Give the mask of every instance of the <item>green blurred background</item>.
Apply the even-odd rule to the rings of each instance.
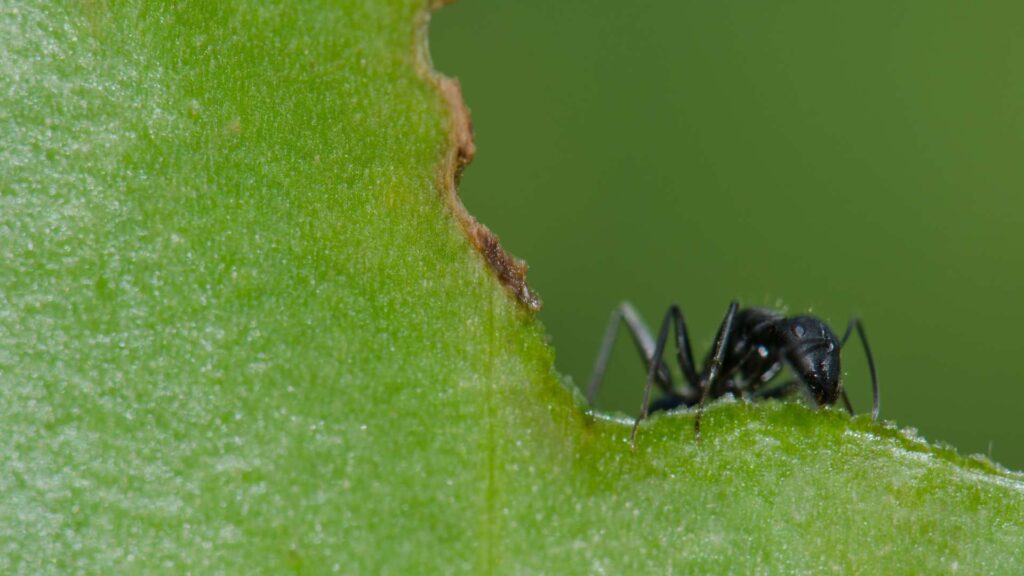
[[[963,453],[986,453],[1010,468],[1024,469],[1022,363],[1024,265],[1024,4],[946,2],[743,2],[499,1],[462,0],[435,14],[429,38],[436,68],[460,79],[477,128],[478,157],[464,177],[460,192],[471,212],[500,235],[507,249],[530,262],[530,281],[546,301],[541,316],[556,348],[559,369],[585,385],[609,312],[622,299],[632,300],[655,329],[667,304],[678,301],[687,313],[696,352],[702,359],[730,299],[820,315],[841,332],[852,313],[862,315],[880,369],[883,417],[918,429],[929,439],[952,443]],[[598,405],[635,413],[641,398],[644,370],[623,334]],[[843,355],[847,387],[859,411],[870,409],[870,384],[859,344]]]

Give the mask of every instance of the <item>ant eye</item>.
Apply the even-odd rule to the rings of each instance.
[[[759,346],[758,345],[757,350],[758,355],[762,358],[767,358],[768,356],[768,349],[764,346]]]

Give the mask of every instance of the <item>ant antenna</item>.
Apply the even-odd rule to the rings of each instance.
[[[878,380],[874,361],[862,322],[859,318],[855,317],[850,322],[841,341],[841,348],[845,346],[853,330],[856,329],[863,346],[866,356],[872,381],[873,397],[872,420],[877,421],[879,415],[880,405]],[[850,405],[844,391],[843,397],[848,406]]]

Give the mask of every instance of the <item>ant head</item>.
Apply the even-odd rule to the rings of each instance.
[[[822,320],[808,316],[797,316],[788,320],[781,336],[785,344],[785,356],[788,363],[801,380],[810,390],[819,405],[834,405],[840,395],[840,343],[837,337]]]

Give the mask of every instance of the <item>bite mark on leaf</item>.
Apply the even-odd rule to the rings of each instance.
[[[427,47],[427,30],[431,13],[451,0],[436,0],[430,3],[430,9],[422,12],[417,41],[418,51],[417,65],[421,76],[437,89],[449,107],[449,146],[438,175],[437,186],[446,204],[476,249],[484,258],[501,283],[529,310],[535,312],[541,310],[542,304],[540,296],[528,286],[526,278],[528,267],[526,262],[509,254],[501,245],[498,236],[474,218],[467,210],[458,195],[457,188],[463,171],[476,155],[471,118],[463,98],[458,80],[443,75],[434,70]]]

